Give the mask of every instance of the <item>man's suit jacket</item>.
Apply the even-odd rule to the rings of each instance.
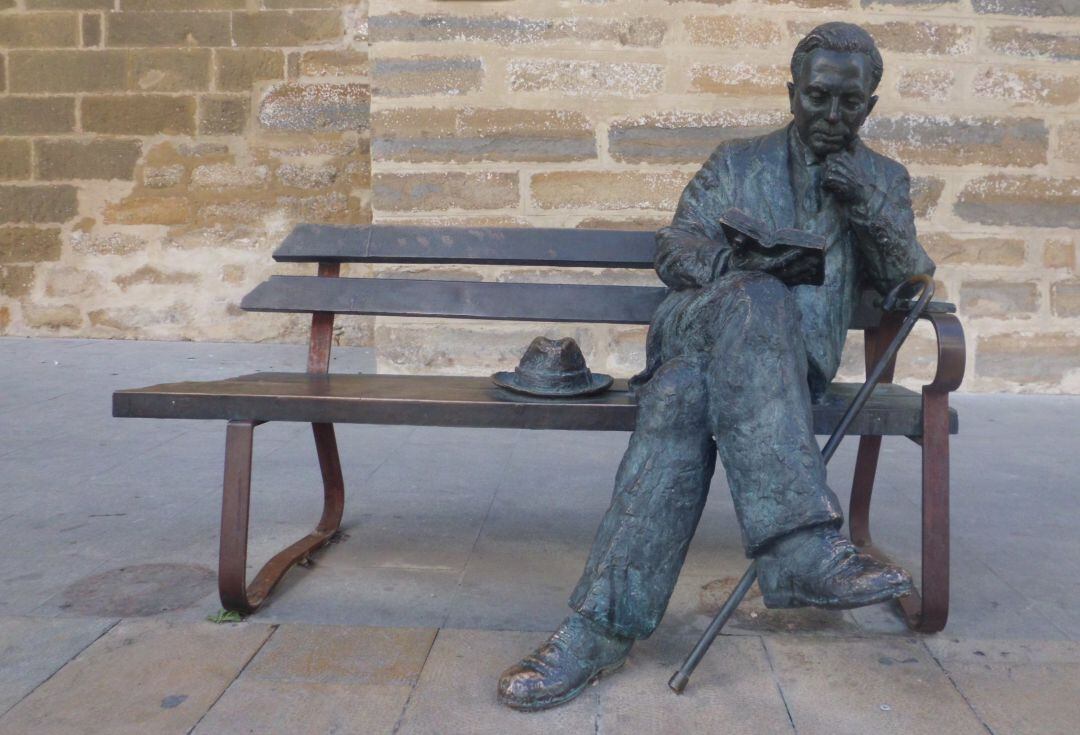
[[[728,270],[731,250],[718,221],[729,207],[739,208],[775,229],[797,226],[800,206],[795,197],[791,164],[789,146],[789,137],[795,133],[788,127],[763,136],[720,144],[684,190],[671,225],[657,232],[658,250],[654,268],[671,291],[658,310],[650,330],[646,371],[634,379],[635,386],[645,382],[661,364],[660,343],[668,321],[703,287]],[[832,280],[843,278],[842,293],[829,293],[826,287],[799,286],[796,291],[808,339],[807,350],[813,372],[819,372],[818,380],[828,382],[835,375],[855,299],[866,284],[885,294],[895,285],[915,274],[933,272],[934,266],[916,239],[908,173],[902,165],[867,148],[860,140],[854,146],[855,162],[869,190],[864,205],[848,207],[835,219],[834,232],[821,233],[834,239],[832,247],[849,254],[839,259],[834,258]],[[828,337],[812,334],[816,309],[841,308],[842,318],[829,320]],[[824,303],[826,298],[843,298],[841,305]]]

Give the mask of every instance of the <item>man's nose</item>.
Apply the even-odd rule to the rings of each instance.
[[[831,101],[829,114],[826,120],[830,123],[835,123],[839,121],[839,100],[837,97],[833,97]]]

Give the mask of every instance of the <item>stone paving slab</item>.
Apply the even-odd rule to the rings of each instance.
[[[986,730],[927,650],[916,641],[892,637],[856,640],[838,639],[827,640],[793,637],[768,637],[766,644],[796,730],[801,735],[856,735],[896,733],[907,735],[986,735]]]
[[[153,621],[121,622],[0,718],[0,735],[101,735],[187,733],[218,698],[268,638],[272,629],[265,625],[171,624]]]
[[[90,645],[115,624],[115,620],[88,618],[57,620],[33,618],[0,618],[0,714],[4,713],[46,680],[77,654]]]

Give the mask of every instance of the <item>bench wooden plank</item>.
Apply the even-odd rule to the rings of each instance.
[[[275,260],[282,262],[434,263],[441,264],[510,265],[652,269],[656,248],[654,231],[636,231],[539,228],[481,228],[374,225],[347,227],[299,224],[274,253]]]
[[[614,431],[633,431],[637,408],[624,380],[616,381],[613,389],[599,395],[572,399],[544,399],[515,394],[495,386],[488,377],[380,375],[310,375],[303,373],[261,373],[220,381],[173,383],[115,392],[114,416],[122,417],[208,419],[509,428]],[[896,385],[880,385],[852,426],[851,434],[918,436],[921,432],[921,400],[919,394]],[[815,432],[824,435],[833,431],[858,384],[833,384],[824,404],[814,408]],[[950,433],[958,432],[956,411],[950,409]]]
[[[275,312],[311,312],[322,311],[351,314],[527,321],[631,324],[647,324],[667,290],[661,287],[449,281],[365,278],[321,278],[313,276],[273,276],[242,299],[241,307],[248,311]]]

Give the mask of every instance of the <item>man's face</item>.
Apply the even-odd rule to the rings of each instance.
[[[855,139],[860,127],[875,105],[877,97],[871,95],[872,71],[869,58],[861,52],[837,52],[824,49],[816,49],[804,58],[802,68],[788,87],[794,123],[803,141],[819,159],[848,147]]]

